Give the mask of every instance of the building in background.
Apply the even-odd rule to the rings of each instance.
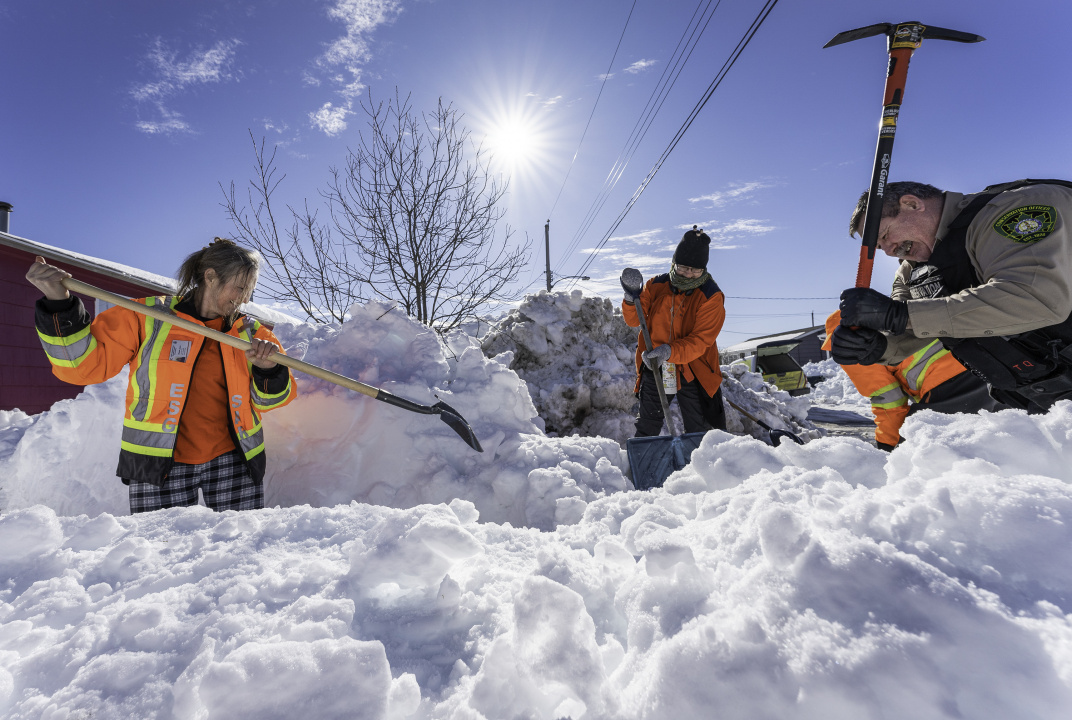
[[[50,263],[69,272],[79,280],[124,297],[141,297],[172,294],[176,288],[172,279],[96,258],[82,255],[15,236],[7,232],[7,213],[11,208],[4,203],[0,237],[0,411],[17,409],[29,414],[35,414],[49,409],[55,401],[75,397],[84,388],[62,382],[54,376],[36,333],[34,318],[34,304],[41,296],[40,291],[25,279],[26,271],[38,255]],[[81,295],[88,312],[94,317],[109,305]]]

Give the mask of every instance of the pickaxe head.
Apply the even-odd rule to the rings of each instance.
[[[823,47],[825,48],[877,35],[886,35],[891,49],[897,46],[918,48],[923,39],[937,39],[968,43],[980,42],[986,39],[982,36],[933,26],[927,26],[917,22],[908,22],[898,24],[882,23],[839,33]]]

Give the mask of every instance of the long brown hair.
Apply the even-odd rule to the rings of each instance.
[[[228,239],[217,237],[209,245],[187,256],[180,266],[177,279],[179,295],[185,295],[194,290],[204,282],[205,272],[210,268],[214,270],[220,282],[225,283],[233,278],[251,276],[256,277],[259,273],[261,256],[257,252],[240,246]]]

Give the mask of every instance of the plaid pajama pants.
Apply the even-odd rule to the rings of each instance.
[[[235,450],[201,464],[174,463],[163,485],[157,486],[149,483],[129,481],[129,501],[132,514],[179,506],[191,506],[197,504],[197,490],[201,489],[207,506],[215,511],[260,509],[264,507],[263,484],[253,479],[241,455]]]

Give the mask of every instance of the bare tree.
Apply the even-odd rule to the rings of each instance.
[[[324,195],[329,202],[334,228],[353,246],[363,265],[361,275],[374,295],[399,302],[409,315],[444,332],[471,318],[489,303],[515,299],[520,292],[506,292],[528,260],[528,243],[512,248],[510,228],[497,240],[497,226],[506,211],[499,206],[508,188],[491,174],[483,147],[474,147],[457,111],[440,99],[432,114],[414,114],[408,96],[403,100],[396,89],[395,99],[374,105],[371,99],[361,105],[369,119],[369,133],[361,135],[358,149],[348,151],[344,170],[332,168],[333,179]]]
[[[276,150],[266,159],[264,139],[258,144],[250,133],[255,155],[255,179],[251,180],[247,189],[248,206],[240,205],[233,181],[227,189],[221,185],[225,200],[223,204],[236,230],[235,240],[258,250],[267,261],[262,268],[258,291],[277,301],[297,303],[309,318],[317,322],[335,321],[342,322],[349,306],[362,299],[363,276],[350,262],[350,252],[345,242],[338,242],[333,239],[331,227],[321,224],[307,202],[300,213],[288,204],[289,226],[281,236],[271,198],[286,175],[278,177],[275,165]]]

